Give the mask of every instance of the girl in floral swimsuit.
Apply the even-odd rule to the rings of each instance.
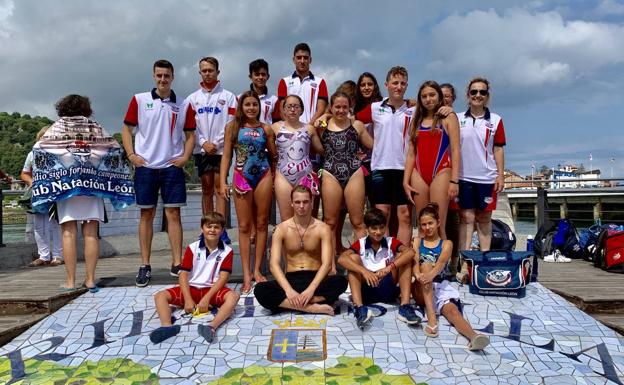
[[[260,272],[266,246],[268,227],[268,222],[272,197],[272,174],[269,159],[273,159],[276,155],[275,142],[273,132],[269,126],[259,122],[260,100],[256,93],[252,91],[247,91],[241,95],[234,120],[225,127],[225,137],[224,150],[220,167],[221,187],[220,195],[226,199],[230,199],[230,191],[226,181],[231,162],[233,148],[236,150],[236,163],[233,175],[233,181],[234,201],[238,223],[240,252],[243,266],[243,273],[244,283],[241,291],[245,294],[250,292],[252,288],[252,278],[257,282],[263,282],[267,280]],[[256,231],[255,264],[252,277],[250,259],[251,247],[250,236],[254,213],[255,211]]]

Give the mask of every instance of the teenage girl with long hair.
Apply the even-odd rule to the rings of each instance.
[[[245,294],[250,292],[252,288],[252,278],[257,282],[263,282],[267,279],[261,274],[261,268],[266,246],[273,183],[270,159],[275,159],[276,155],[274,136],[270,126],[259,121],[260,107],[260,99],[254,91],[247,91],[241,95],[236,111],[235,119],[226,125],[225,132],[224,150],[220,166],[221,189],[220,194],[223,198],[229,199],[231,193],[226,181],[231,162],[232,152],[236,150],[236,163],[234,168],[232,188],[236,213],[238,222],[240,253],[243,266],[243,286],[241,291]],[[254,266],[252,275],[250,258],[251,250],[250,236],[252,224],[255,218],[256,226],[256,241]]]
[[[408,199],[415,205],[417,213],[430,201],[436,202],[440,206],[441,236],[446,239],[444,232],[449,201],[457,196],[458,192],[460,159],[459,136],[459,124],[456,114],[449,114],[443,118],[438,116],[437,112],[443,105],[443,94],[439,85],[434,81],[426,81],[419,88],[415,112],[410,125],[410,144],[406,157],[403,181],[403,186]]]

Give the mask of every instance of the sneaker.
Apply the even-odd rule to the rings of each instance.
[[[181,264],[177,264],[179,265],[172,265],[170,271],[170,275],[175,277],[179,277],[179,273],[181,269]]]
[[[220,240],[226,244],[229,245],[231,244],[231,240],[228,235],[226,229],[224,229],[220,237]]]
[[[216,338],[216,331],[212,326],[203,324],[199,324],[198,327],[198,334],[200,334],[207,341],[205,342],[212,343]]]
[[[151,275],[151,266],[149,265],[142,265],[139,269],[138,273],[136,277],[135,283],[137,287],[144,287],[148,285],[150,281]]]
[[[556,262],[561,263],[570,263],[571,261],[571,259],[567,257],[566,257],[558,250],[555,251],[555,256]]]
[[[410,325],[416,325],[420,324],[422,320],[416,313],[412,306],[408,304],[403,304],[405,305],[400,305],[399,310],[397,315],[397,319]]]
[[[163,342],[163,341],[176,335],[179,333],[181,328],[180,325],[174,325],[170,326],[166,326],[160,327],[156,329],[151,332],[149,337],[152,343],[157,344]]]
[[[356,323],[358,328],[362,330],[366,327],[371,320],[373,316],[372,311],[366,306],[354,306],[354,315],[356,319]]]
[[[557,262],[555,254],[553,253],[554,254],[549,254],[543,257],[544,262],[552,263]]]

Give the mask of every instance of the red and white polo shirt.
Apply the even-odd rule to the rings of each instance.
[[[278,100],[283,101],[287,96],[292,94],[297,95],[301,98],[304,104],[304,111],[300,118],[303,123],[309,123],[312,117],[316,112],[318,99],[328,100],[328,94],[326,82],[323,78],[314,76],[311,71],[305,78],[301,79],[295,71],[292,75],[282,78],[278,85]]]
[[[505,146],[506,142],[504,127],[502,119],[499,115],[492,113],[486,107],[485,114],[481,117],[473,117],[469,110],[463,113],[457,114],[460,125],[460,137],[461,163],[459,179],[475,183],[479,183],[490,184],[495,182],[498,172],[493,153],[494,146]]]
[[[387,98],[380,102],[374,102],[356,114],[356,119],[361,121],[366,124],[372,122],[374,137],[374,143],[372,152],[371,165],[371,170],[399,169],[403,171],[407,151],[409,144],[409,132],[410,122],[416,107],[409,108],[406,101],[397,109],[390,105]]]
[[[135,127],[134,151],[147,162],[147,167],[157,169],[169,167],[169,162],[174,159],[183,155],[185,138],[184,131],[194,131],[196,127],[195,118],[195,110],[179,103],[173,90],[168,99],[160,99],[155,88],[150,92],[140,93],[133,96],[130,102],[123,122],[128,126]]]
[[[227,123],[233,120],[236,110],[236,96],[231,92],[224,89],[219,81],[216,86],[210,91],[206,88],[204,84],[200,82],[200,89],[191,94],[186,98],[185,103],[191,105],[196,112],[196,144],[193,154],[205,153],[202,147],[205,142],[217,144],[217,154],[221,155],[223,152],[225,127]]]
[[[180,269],[190,273],[189,280],[189,285],[199,288],[211,287],[218,281],[220,272],[224,271],[230,273],[232,272],[233,256],[233,250],[220,240],[218,246],[214,251],[209,252],[205,245],[204,238],[202,235],[199,240],[192,243],[187,247],[182,260]]]
[[[384,268],[395,260],[399,252],[399,249],[402,244],[399,240],[393,237],[385,237],[381,239],[380,246],[376,253],[372,246],[372,242],[368,236],[359,239],[352,244],[350,249],[360,256],[363,266],[370,271],[376,271]]]

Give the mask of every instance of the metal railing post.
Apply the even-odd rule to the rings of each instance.
[[[537,192],[537,225],[539,229],[545,222],[549,220],[548,213],[548,208],[547,191],[542,187],[538,187]]]

